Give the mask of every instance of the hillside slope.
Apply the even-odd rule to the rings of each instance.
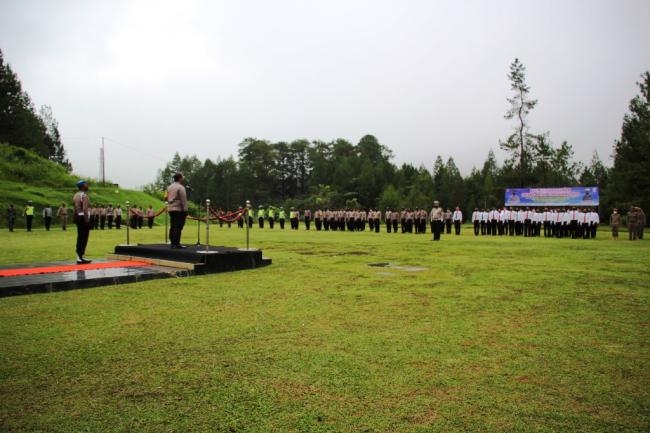
[[[16,223],[18,229],[23,228],[25,224],[22,213],[28,200],[32,200],[36,213],[34,228],[43,229],[42,209],[49,203],[52,207],[55,214],[62,202],[72,206],[72,197],[76,190],[75,183],[79,178],[73,174],[69,174],[59,165],[47,160],[28,150],[5,144],[0,144],[0,190],[4,191],[0,196],[0,227],[7,228],[7,209],[11,203],[16,207],[18,217]],[[89,192],[91,204],[121,204],[124,209],[128,200],[131,205],[137,205],[146,209],[150,204],[156,210],[160,210],[164,205],[161,192],[161,198],[154,197],[141,191],[125,190],[115,187],[111,182],[103,186],[91,179],[87,179],[90,184]],[[58,222],[55,216],[53,224]]]

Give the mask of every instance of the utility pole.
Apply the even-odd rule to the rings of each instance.
[[[105,166],[104,145],[104,138],[102,135],[102,145],[100,151],[100,176],[102,183],[102,185],[105,185]]]

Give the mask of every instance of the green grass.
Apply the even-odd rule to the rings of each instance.
[[[611,241],[603,230],[597,240],[575,240],[474,237],[466,227],[463,236],[445,235],[440,243],[432,243],[429,236],[301,231],[251,230],[251,246],[260,247],[274,264],[256,270],[0,299],[0,431],[21,432],[433,432],[437,431],[534,432],[580,431],[609,432],[641,432],[650,430],[649,286],[650,241]],[[1,264],[73,259],[75,231],[0,232]],[[91,232],[88,257],[105,257],[127,234],[114,231]],[[246,246],[244,230],[211,227],[210,238],[212,245]],[[163,227],[131,232],[131,242],[150,243],[163,241]],[[182,241],[196,243],[196,226],[187,226]],[[370,263],[387,262],[401,267],[372,267]]]

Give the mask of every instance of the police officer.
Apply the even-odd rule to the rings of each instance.
[[[7,210],[8,227],[10,232],[13,232],[14,227],[16,218],[16,210],[13,204],[10,204],[9,208]]]
[[[257,212],[258,225],[260,229],[264,228],[265,211],[263,207],[263,206],[260,205]]]
[[[432,209],[430,213],[430,220],[432,228],[433,234],[433,241],[440,241],[440,235],[443,229],[444,225],[444,211],[440,206],[439,201],[434,201]]]
[[[42,214],[46,231],[49,231],[51,226],[53,212],[51,207],[49,204],[45,204],[47,205],[43,208]]]
[[[170,219],[170,224],[169,237],[172,248],[186,248],[180,242],[188,211],[187,195],[185,187],[183,184],[184,178],[180,172],[173,175],[173,182],[167,189],[168,211]]]
[[[275,216],[275,209],[272,207],[274,206],[269,206],[267,213],[267,217],[269,224],[269,228],[272,229],[274,228]]]
[[[106,208],[106,214],[107,224],[109,229],[112,229],[114,220],[114,210],[112,204],[108,204]]]
[[[76,184],[78,191],[73,195],[74,217],[74,221],[77,227],[76,254],[76,264],[86,264],[91,263],[91,260],[85,259],[84,256],[88,241],[90,229],[90,215],[89,198],[87,193],[88,189],[88,183],[84,180],[79,180]]]
[[[122,218],[122,212],[121,205],[117,205],[113,210],[115,226],[117,230],[121,230]]]
[[[614,208],[612,213],[610,217],[610,225],[612,233],[612,239],[614,240],[618,240],[620,223],[621,223],[621,216],[616,208]]]
[[[304,209],[304,221],[306,229],[306,230],[310,230],[310,225],[312,217],[311,211],[310,209],[306,209],[305,211]]]
[[[35,209],[33,205],[31,200],[28,200],[28,202],[24,210],[24,215],[26,219],[26,228],[28,232],[31,232],[32,228],[33,221]]]
[[[454,226],[455,231],[455,235],[460,235],[461,230],[461,226],[463,218],[462,211],[461,211],[459,206],[456,206],[456,207],[453,213],[452,218]]]
[[[471,217],[473,225],[474,231],[475,236],[478,236],[480,229],[480,214],[481,214],[477,207],[473,210],[472,217]]]

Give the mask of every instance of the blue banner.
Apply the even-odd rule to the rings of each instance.
[[[510,207],[542,206],[546,207],[568,206],[575,207],[593,207],[599,205],[599,191],[598,187],[561,187],[559,188],[508,188],[505,192],[505,206]]]

